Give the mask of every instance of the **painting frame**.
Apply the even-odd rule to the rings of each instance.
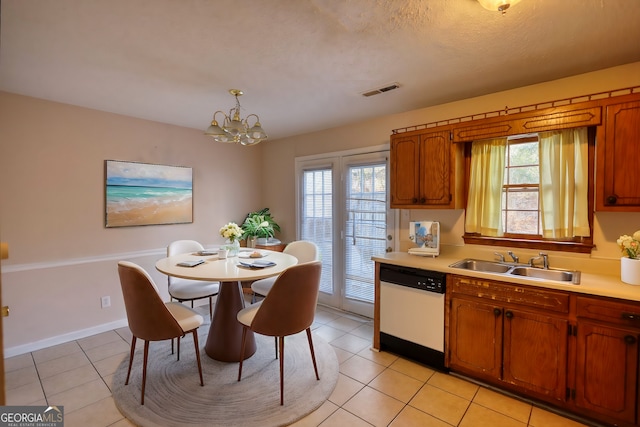
[[[104,187],[105,213],[104,220],[105,228],[112,228],[157,225],[163,225],[193,223],[193,171],[191,167],[167,165],[118,160],[104,160]]]

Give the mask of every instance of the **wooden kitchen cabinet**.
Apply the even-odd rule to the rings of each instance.
[[[565,293],[530,287],[523,287],[501,282],[451,275],[447,291],[450,301],[448,362],[450,369],[535,397],[556,403],[565,399],[567,379],[568,330],[569,296]]]
[[[392,208],[454,208],[453,190],[455,179],[454,149],[450,139],[449,130],[434,132],[425,131],[396,134],[391,136],[390,185],[390,203]]]
[[[637,386],[639,354],[638,338],[640,334],[640,305],[631,303],[586,296],[578,296],[577,302],[576,351],[576,371],[575,382],[570,391],[572,401],[575,406],[586,411],[590,415],[612,424],[625,425],[635,425],[638,400]]]
[[[503,318],[504,325],[503,340],[503,368],[502,381],[509,383],[553,400],[561,401],[565,398],[567,378],[566,362],[568,345],[567,335],[569,320],[538,313],[523,311],[511,308],[505,308]]]
[[[500,379],[502,364],[502,311],[493,304],[477,299],[451,298],[449,350],[450,357],[449,368],[478,375],[488,379]],[[499,316],[494,310],[500,310]]]
[[[604,106],[605,125],[600,127],[597,132],[596,185],[596,209],[602,211],[640,211],[640,181],[633,178],[630,172],[636,169],[640,161],[640,94],[612,98],[611,103]]]

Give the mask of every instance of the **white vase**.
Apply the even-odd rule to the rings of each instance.
[[[225,247],[229,250],[227,256],[229,257],[233,257],[238,255],[240,247],[240,242],[237,240],[233,241],[227,240]]]
[[[621,280],[627,284],[636,285],[640,285],[640,259],[636,259],[625,257],[621,257]]]

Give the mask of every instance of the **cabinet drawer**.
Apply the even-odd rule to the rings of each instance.
[[[448,285],[451,293],[490,299],[497,302],[522,305],[563,313],[569,313],[569,295],[565,293],[532,287],[460,276],[452,275]]]
[[[623,301],[606,300],[592,297],[577,296],[577,317],[588,318],[614,324],[629,326],[640,328],[640,303],[636,303]]]

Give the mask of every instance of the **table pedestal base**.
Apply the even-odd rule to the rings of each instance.
[[[205,351],[208,356],[216,360],[226,362],[239,362],[241,359],[240,351],[241,353],[242,326],[237,320],[237,313],[245,306],[244,301],[244,295],[242,291],[240,282],[221,282],[219,292],[215,306],[210,328],[205,347]],[[244,359],[247,359],[255,353],[256,349],[255,337],[252,331],[247,331]]]

